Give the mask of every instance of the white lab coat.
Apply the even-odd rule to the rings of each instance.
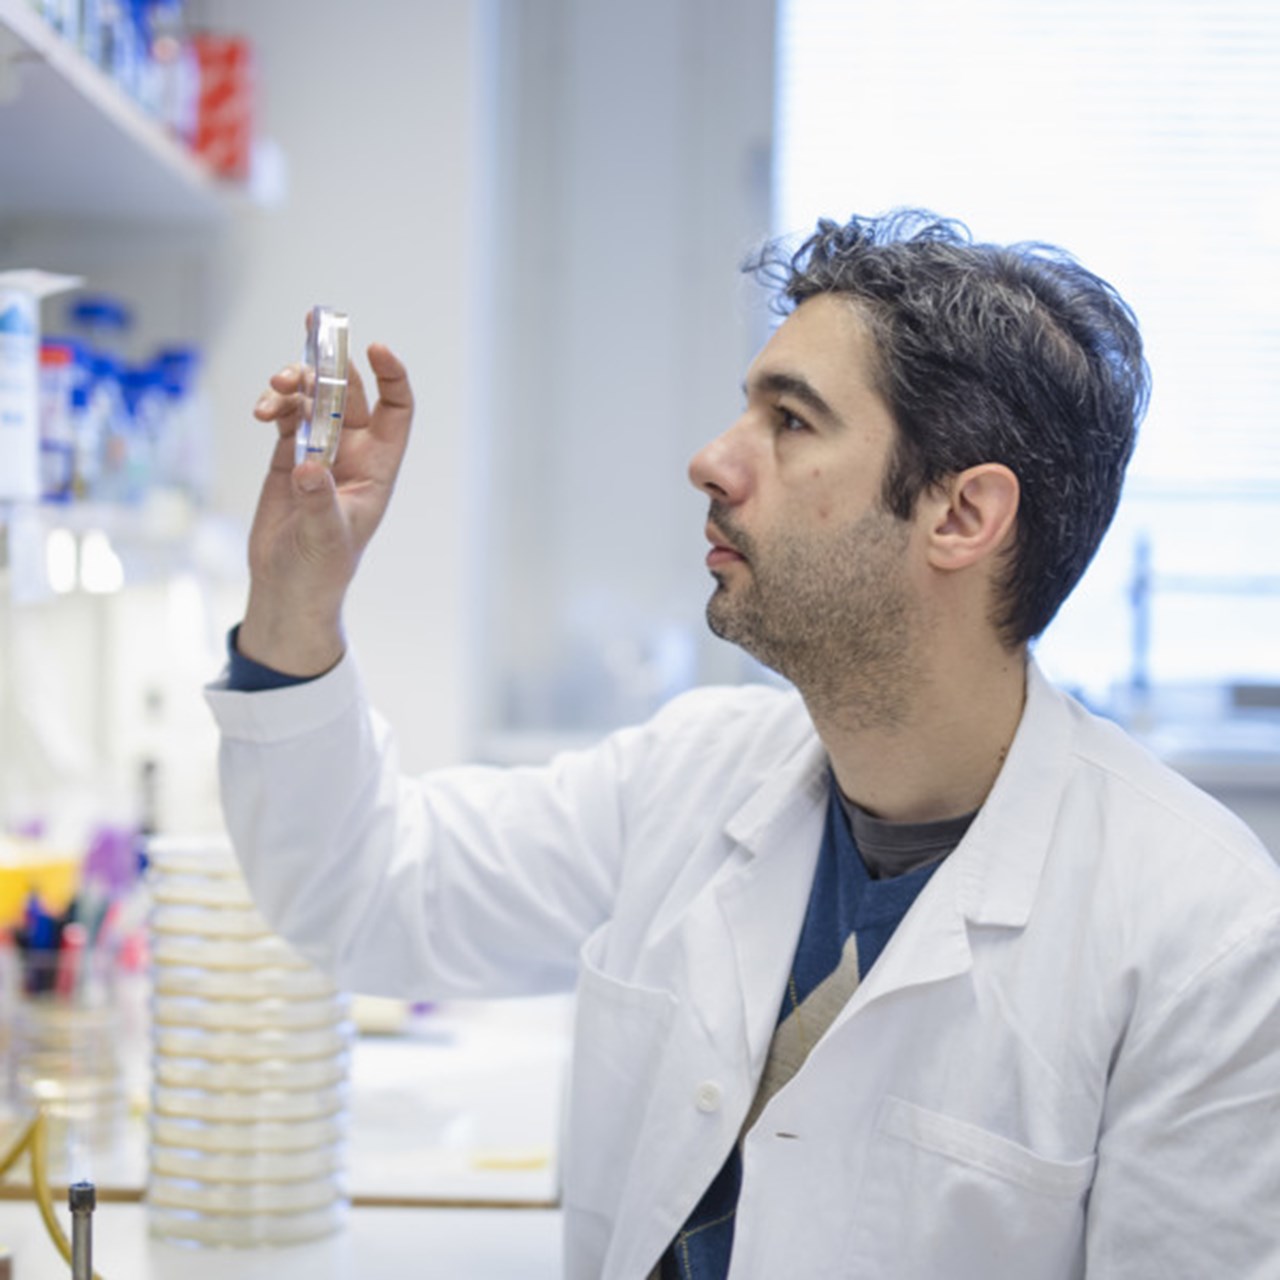
[[[1025,715],[999,780],[962,843],[935,874],[846,1008],[746,1136],[732,1279],[1089,1280],[1276,1280],[1280,1275],[1280,870],[1235,818],[1045,682],[1032,664]],[[412,781],[398,776],[388,731],[367,709],[350,659],[319,681],[277,692],[209,692],[221,729],[225,816],[257,898],[275,926],[351,988],[403,995],[506,993],[578,988],[577,1019],[563,1192],[570,1280],[643,1280],[736,1141],[767,1051],[809,892],[827,800],[827,758],[796,695],[759,687],[694,691],[649,722],[540,769],[455,769]]]

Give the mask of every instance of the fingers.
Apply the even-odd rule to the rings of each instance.
[[[414,399],[407,372],[404,366],[389,348],[382,344],[372,344],[368,350],[368,358],[378,386],[378,402],[370,421],[373,434],[379,439],[403,449],[406,442],[414,411]]]
[[[367,353],[371,367],[377,379],[380,403],[396,411],[411,412],[414,406],[412,393],[406,369],[387,345],[376,343],[370,345]]]
[[[354,362],[348,368],[348,382],[343,423],[344,427],[360,429],[368,425],[371,415],[363,380]]]
[[[260,397],[254,407],[254,416],[261,421],[288,424],[290,432],[296,428],[296,421],[302,409],[301,368],[290,364],[270,378],[268,388]]]
[[[382,461],[378,469],[394,476],[406,444],[414,406],[413,395],[405,366],[385,344],[370,344],[367,354],[377,387],[377,401],[371,408],[363,379],[354,364],[349,368],[343,430],[370,430],[369,440]],[[272,376],[252,411],[260,422],[275,422],[280,436],[270,465],[274,472],[293,469],[293,438],[310,405],[303,367],[291,363]],[[345,472],[343,452],[339,450],[338,467]]]
[[[279,438],[270,463],[272,471],[288,471],[293,465],[294,439],[304,414],[308,411],[302,390],[303,380],[300,366],[289,365],[270,378],[268,388],[260,397],[254,407],[254,415],[259,421],[276,423]]]
[[[302,366],[290,363],[270,378],[270,384],[277,391],[287,394],[299,389],[302,377]]]
[[[411,415],[413,408],[413,398],[406,370],[401,362],[385,344],[374,343],[368,348],[367,356],[377,384],[378,402],[371,410],[363,378],[353,363],[348,372],[348,388],[344,421],[346,427],[359,429],[371,425],[376,411],[380,409],[395,415]]]

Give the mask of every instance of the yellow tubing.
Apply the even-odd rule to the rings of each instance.
[[[0,1178],[4,1177],[28,1148],[34,1131],[41,1119],[38,1112],[28,1123],[12,1146],[0,1159]]]
[[[24,1151],[29,1151],[33,1194],[48,1234],[64,1261],[70,1266],[72,1255],[71,1244],[57,1217],[48,1178],[47,1153],[47,1123],[44,1111],[40,1110],[28,1125],[14,1145],[0,1159],[0,1178],[9,1171]],[[101,1276],[95,1271],[93,1280],[102,1280]]]

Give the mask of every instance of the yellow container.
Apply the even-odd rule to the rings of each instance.
[[[78,853],[49,846],[32,839],[0,835],[0,931],[21,924],[27,902],[32,892],[37,893],[44,910],[59,916],[67,909],[76,891],[81,858]]]

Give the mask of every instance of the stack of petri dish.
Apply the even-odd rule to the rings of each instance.
[[[344,1227],[348,1204],[344,1172],[351,1028],[347,1002],[329,980],[272,933],[252,902],[225,838],[157,838],[149,843],[152,975],[152,1096],[147,1193],[151,1234],[194,1244],[242,1246],[279,1245],[320,1238]]]

